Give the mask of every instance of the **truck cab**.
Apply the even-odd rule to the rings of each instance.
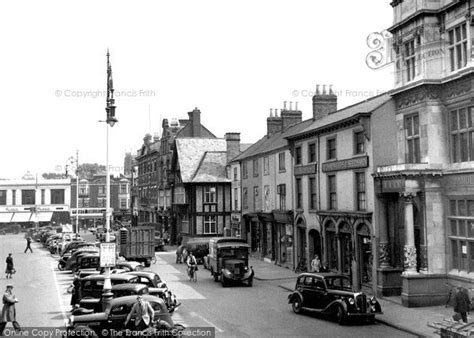
[[[248,262],[250,247],[245,240],[231,237],[221,237],[217,238],[211,238],[209,242],[209,247],[208,264],[215,282],[220,279],[223,287],[225,287],[232,282],[245,282],[251,287],[253,283],[254,272],[252,267],[249,267]]]

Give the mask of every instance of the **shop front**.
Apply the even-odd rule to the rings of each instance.
[[[351,278],[353,286],[358,289],[372,289],[373,260],[372,245],[372,212],[338,212],[322,211],[318,213],[319,219],[322,225],[324,248],[322,258],[323,265],[327,265],[329,270],[347,275]]]
[[[275,234],[276,232],[276,240],[274,250],[275,250],[276,262],[278,265],[292,269],[294,268],[293,251],[294,250],[293,241],[294,227],[292,223],[292,211],[273,211]]]

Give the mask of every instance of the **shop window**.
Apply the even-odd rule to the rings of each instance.
[[[466,22],[452,29],[448,30],[448,46],[450,61],[450,70],[453,71],[465,67],[467,64],[467,41]]]
[[[254,159],[256,160],[253,160],[253,175],[254,177],[258,177],[259,168],[258,165],[258,159]]]
[[[419,118],[418,113],[414,115],[406,116],[404,120],[404,124],[406,145],[406,150],[405,154],[406,159],[406,163],[420,163],[420,146],[419,123]]]
[[[295,165],[299,165],[302,164],[302,151],[301,146],[299,146],[295,148]]]
[[[406,72],[407,82],[412,80],[415,78],[416,72],[416,62],[415,43],[415,39],[412,39],[404,44],[404,60]]]
[[[314,143],[310,143],[308,146],[308,163],[311,163],[316,162],[316,144]]]
[[[474,161],[474,111],[473,107],[469,107],[451,111],[449,116],[450,122],[449,121],[451,140],[451,155],[453,163],[461,162]]]
[[[285,153],[283,152],[281,153],[279,153],[279,172],[284,172],[285,170]]]
[[[469,272],[474,272],[474,263],[473,259],[474,255],[474,199],[453,199],[449,201],[449,214],[448,218],[449,226],[449,237],[451,248],[452,259],[451,260],[452,269]]]

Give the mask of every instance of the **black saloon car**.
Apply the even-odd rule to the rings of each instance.
[[[354,292],[351,287],[349,277],[344,275],[329,273],[302,273],[297,279],[295,289],[288,297],[288,301],[292,304],[293,312],[298,313],[305,311],[332,315],[337,318],[339,324],[343,324],[348,318],[357,318],[372,323],[376,314],[382,314],[380,305],[374,297],[368,297],[362,292]]]
[[[74,316],[70,316],[66,329],[67,330],[66,337],[93,337],[132,336],[123,331],[128,328],[133,328],[133,324],[129,324],[126,328],[124,322],[130,312],[133,305],[137,300],[137,296],[126,296],[112,299],[103,312]],[[165,334],[165,336],[182,336],[182,332],[185,328],[180,324],[174,323],[163,301],[159,298],[149,295],[142,295],[143,299],[150,303],[154,311],[154,315],[153,322],[157,322],[161,326],[166,326],[170,330],[169,334]],[[147,336],[154,337],[154,335],[144,335]]]

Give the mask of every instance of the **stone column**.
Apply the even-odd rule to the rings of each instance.
[[[379,203],[379,216],[378,220],[379,230],[379,267],[384,268],[390,267],[390,245],[388,237],[387,220],[387,213],[386,206],[387,208],[387,203],[384,197],[384,194],[379,193],[377,195]]]
[[[417,265],[416,261],[417,257],[414,234],[414,221],[413,202],[415,195],[414,193],[405,192],[400,195],[404,199],[405,205],[405,235],[404,258],[404,270],[403,274],[408,275],[417,274]]]

